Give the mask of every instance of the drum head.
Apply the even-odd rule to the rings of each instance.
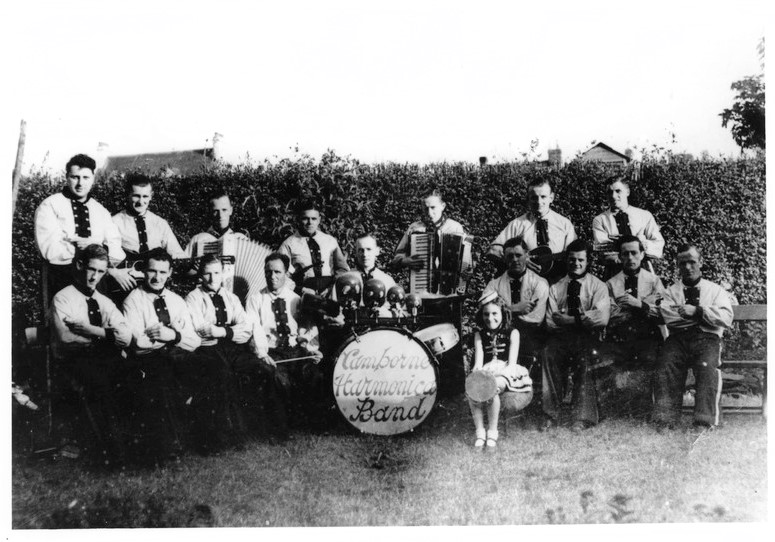
[[[414,335],[428,346],[434,354],[439,355],[450,350],[459,343],[460,339],[457,328],[452,323],[441,323],[416,331]]]
[[[372,330],[359,336],[350,338],[337,352],[333,376],[333,392],[338,407],[346,421],[361,432],[379,435],[393,435],[411,431],[427,417],[435,404],[437,389],[437,370],[433,356],[427,346],[403,329],[384,328]]]
[[[475,370],[466,378],[465,385],[466,396],[473,401],[479,403],[484,403],[494,398],[497,393],[497,383],[496,378],[491,372],[482,370]]]

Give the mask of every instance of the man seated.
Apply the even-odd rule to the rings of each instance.
[[[313,425],[319,424],[324,411],[321,407],[323,400],[323,376],[317,364],[322,357],[319,351],[317,327],[303,320],[299,310],[300,297],[287,286],[289,259],[285,254],[271,253],[264,261],[267,286],[258,293],[249,297],[247,304],[247,315],[253,326],[253,333],[250,346],[254,354],[265,363],[273,368],[281,404],[277,407],[289,410],[288,414],[303,416]]]
[[[506,241],[503,246],[503,260],[507,270],[501,275],[488,283],[482,294],[483,298],[488,292],[493,291],[506,302],[506,309],[512,313],[511,323],[520,333],[520,355],[527,353],[535,355],[540,359],[542,352],[544,339],[541,327],[545,318],[549,289],[547,281],[528,268],[528,248],[522,237],[515,237]]]
[[[548,179],[536,179],[529,184],[527,192],[527,202],[529,211],[510,222],[491,244],[486,257],[500,264],[503,253],[503,246],[506,241],[514,237],[522,237],[529,252],[541,247],[548,253],[540,257],[531,257],[528,261],[528,267],[546,278],[551,285],[565,275],[564,254],[569,243],[576,239],[575,229],[570,220],[550,209],[555,197],[551,183]]]
[[[658,357],[655,385],[655,404],[653,419],[659,430],[674,428],[680,419],[683,397],[688,369],[692,369],[696,382],[694,414],[694,424],[703,427],[717,427],[721,420],[720,400],[722,385],[720,366],[723,330],[730,328],[734,317],[730,297],[722,286],[702,278],[702,258],[698,248],[693,245],[686,244],[678,247],[676,261],[681,280],[668,288],[659,309],[670,332]]]
[[[377,267],[377,258],[380,254],[381,250],[377,243],[376,238],[370,234],[366,234],[357,239],[355,245],[355,255],[356,265],[352,273],[358,273],[364,286],[368,280],[375,279],[381,281],[384,285],[386,292],[396,284],[392,277]],[[386,300],[378,309],[378,315],[381,317],[390,317],[391,314],[388,302]],[[330,297],[333,301],[338,301],[338,295],[334,287],[331,292]],[[363,298],[359,306],[364,307]]]
[[[297,216],[298,232],[285,239],[278,249],[279,252],[287,255],[291,262],[291,275],[296,285],[296,293],[301,294],[303,290],[316,294],[325,296],[329,293],[335,277],[349,270],[346,258],[342,251],[336,238],[319,230],[321,219],[321,213],[313,200],[302,200],[297,207]]]
[[[643,244],[637,237],[630,235],[619,238],[619,258],[622,270],[606,282],[611,303],[611,313],[605,340],[599,350],[601,359],[614,362],[613,369],[600,369],[608,374],[608,392],[617,396],[613,401],[617,409],[628,410],[637,415],[651,411],[652,377],[662,339],[658,326],[660,322],[659,305],[664,294],[664,287],[659,277],[642,267],[645,255]],[[630,382],[624,398],[618,398],[619,393],[613,390],[617,387],[609,380],[626,373]]]
[[[652,214],[648,211],[631,206],[628,201],[630,193],[629,182],[626,177],[619,177],[606,186],[610,208],[593,219],[592,227],[594,243],[599,246],[611,245],[605,253],[604,261],[606,265],[604,281],[618,272],[620,263],[615,245],[621,237],[630,235],[634,236],[641,242],[647,257],[641,265],[653,273],[653,267],[648,259],[662,257],[664,245],[664,240]]]
[[[210,388],[213,395],[212,404],[214,408],[211,429],[204,444],[205,452],[227,446],[229,440],[239,441],[248,430],[240,420],[247,418],[247,424],[252,426],[267,425],[273,429],[273,434],[283,439],[287,432],[284,409],[274,413],[273,419],[267,419],[266,408],[258,408],[259,403],[271,407],[278,404],[272,371],[253,354],[247,345],[252,335],[252,325],[240,301],[236,295],[222,288],[223,265],[217,254],[204,255],[200,264],[200,285],[186,296],[186,300],[194,326],[202,341],[197,353],[212,374],[208,376],[207,381],[220,384],[219,389]],[[246,385],[242,386],[242,380],[247,380]]]
[[[121,247],[121,237],[107,210],[89,195],[95,180],[96,162],[87,155],[79,154],[71,158],[66,165],[66,185],[62,192],[47,197],[38,207],[35,213],[35,239],[41,255],[45,261],[47,278],[44,284],[48,291],[44,302],[48,303],[56,293],[66,286],[72,283],[72,263],[78,250],[83,250],[91,244],[106,245],[110,259],[108,273],[112,275],[118,274],[113,266],[124,260],[125,254]]]
[[[171,271],[172,257],[160,247],[148,252],[144,269],[144,284],[131,291],[123,303],[123,310],[132,332],[133,339],[127,362],[131,372],[128,384],[134,395],[134,412],[137,431],[142,433],[148,460],[165,460],[181,450],[181,418],[184,405],[188,404],[199,414],[196,426],[200,443],[204,424],[203,419],[207,408],[203,396],[204,365],[194,352],[202,342],[194,328],[190,313],[184,300],[166,287]]]
[[[96,442],[93,449],[99,462],[110,467],[121,463],[123,451],[117,423],[120,414],[116,404],[118,368],[122,362],[120,350],[130,344],[131,332],[124,316],[108,298],[96,291],[97,285],[107,272],[109,255],[101,245],[90,244],[80,251],[76,260],[75,284],[65,287],[54,296],[51,309],[54,380],[62,394],[62,407],[82,407],[82,423],[88,423]]]
[[[567,275],[550,288],[545,320],[548,332],[544,363],[542,397],[545,420],[540,428],[546,430],[557,424],[561,402],[567,391],[567,376],[570,371],[573,376],[572,414],[574,431],[580,431],[595,423],[598,418],[594,392],[595,383],[591,368],[596,362],[592,352],[599,347],[599,334],[608,323],[610,314],[610,303],[606,287],[599,279],[587,273],[589,249],[583,240],[575,240],[567,246]]]

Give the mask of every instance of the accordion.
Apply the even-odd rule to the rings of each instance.
[[[419,232],[410,234],[410,256],[420,256],[424,264],[420,270],[410,270],[410,293],[444,295],[461,294],[465,293],[467,282],[473,271],[472,248],[472,237],[467,235]]]
[[[207,254],[216,254],[220,256],[224,266],[223,279],[223,286],[237,295],[244,305],[248,297],[257,293],[266,286],[264,267],[265,259],[273,251],[268,247],[260,243],[232,235],[228,235],[215,241],[200,243],[195,246],[193,252],[194,257],[199,258]]]

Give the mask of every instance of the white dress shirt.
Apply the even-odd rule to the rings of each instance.
[[[508,224],[492,243],[487,253],[502,258],[503,254],[503,246],[509,239],[521,236],[530,251],[538,247],[537,236],[537,218],[529,212],[520,216]],[[577,238],[573,224],[566,218],[551,209],[543,218],[547,220],[547,228],[549,240],[549,247],[554,254],[563,252],[569,244]]]
[[[199,329],[208,324],[215,325],[217,320],[214,305],[210,293],[200,285],[189,293],[185,299],[192,317],[194,328]],[[246,312],[237,296],[221,287],[215,294],[223,299],[226,312],[226,325],[234,332],[250,331],[253,327],[248,320]],[[218,343],[218,338],[201,338],[201,346],[211,346]]]
[[[621,211],[627,214],[630,228],[632,235],[645,237],[642,241],[647,255],[653,258],[662,258],[665,242],[652,214],[645,210],[631,206]],[[593,239],[595,244],[611,243],[610,235],[620,235],[614,213],[609,209],[594,218],[592,223]]]
[[[649,315],[656,317],[658,316],[657,299],[663,297],[665,293],[665,289],[660,278],[646,269],[641,268],[637,275],[637,298],[641,301],[649,305]],[[619,272],[607,281],[606,283],[611,301],[611,307],[610,324],[615,325],[628,318],[628,315],[632,313],[632,310],[628,308],[622,308],[616,303],[616,299],[628,293],[625,287],[626,276],[623,272]]]
[[[164,249],[174,258],[179,258],[183,256],[183,250],[167,221],[150,211],[146,211],[143,217],[145,221],[148,250],[160,247]],[[116,214],[112,218],[121,236],[123,249],[127,252],[140,253],[140,242],[134,215],[124,210]]]
[[[48,262],[55,265],[71,265],[76,249],[75,244],[69,240],[76,236],[76,225],[70,200],[62,192],[51,195],[40,204],[35,213],[35,236],[38,248],[43,258]],[[90,196],[85,203],[89,213],[90,237],[94,238],[96,243],[106,245],[111,262],[114,265],[126,259],[121,244],[121,236],[108,211]]]
[[[686,304],[684,284],[680,281],[672,285],[667,289],[665,297],[660,306],[661,313],[669,330],[685,329],[697,326],[704,332],[715,334],[722,338],[724,330],[731,327],[734,317],[731,300],[726,290],[719,285],[702,278],[697,285],[699,292],[699,307],[701,311],[701,318],[683,319],[674,307]]]
[[[583,310],[583,315],[591,319],[594,328],[603,328],[608,324],[610,313],[610,301],[606,285],[597,278],[587,273],[579,281],[581,285],[579,296],[580,300],[580,305]],[[559,281],[551,286],[549,291],[548,308],[545,319],[547,328],[550,332],[557,332],[563,329],[555,323],[551,316],[555,313],[567,313],[568,307],[567,301],[568,287],[572,279],[567,274]]]
[[[547,281],[532,271],[527,269],[523,275],[520,287],[520,297],[522,301],[538,301],[532,311],[526,314],[516,315],[518,320],[527,324],[540,324],[544,321],[549,293],[549,286]],[[515,303],[511,298],[511,279],[507,271],[496,278],[491,280],[485,288],[482,295],[483,297],[489,292],[494,291],[504,300],[507,305]]]
[[[276,348],[280,342],[272,303],[279,298],[284,299],[290,332],[288,338],[288,346],[293,347],[302,343],[306,349],[311,352],[318,351],[318,329],[313,325],[299,324],[300,316],[299,311],[300,297],[286,285],[275,294],[264,287],[259,293],[249,297],[246,311],[253,328],[253,336],[250,342],[253,352],[260,357],[265,356],[270,348]]]
[[[289,257],[291,265],[288,274],[293,275],[298,268],[307,268],[304,274],[304,278],[310,278],[315,276],[315,271],[311,266],[313,262],[309,246],[308,237],[297,233],[286,238],[280,246],[278,252],[285,254]],[[312,237],[320,247],[322,262],[322,276],[333,276],[349,270],[347,262],[336,238],[318,230]]]
[[[132,347],[137,355],[144,355],[165,347],[167,343],[159,341],[153,341],[146,335],[145,329],[160,322],[153,303],[158,295],[147,290],[141,286],[131,291],[123,303],[123,310],[131,329],[134,341]],[[194,351],[201,343],[200,339],[194,328],[191,316],[185,301],[178,295],[165,288],[160,295],[164,298],[170,317],[170,327],[179,333],[181,337],[179,342],[174,345],[188,351]]]
[[[83,346],[92,344],[92,339],[73,333],[67,326],[64,321],[90,323],[87,301],[90,297],[96,301],[100,310],[101,320],[100,327],[114,329],[114,344],[121,349],[130,345],[132,334],[126,319],[110,299],[96,291],[89,296],[85,295],[82,290],[72,284],[62,289],[54,296],[51,307],[51,314],[53,326],[52,341],[52,347],[55,353],[75,347]]]

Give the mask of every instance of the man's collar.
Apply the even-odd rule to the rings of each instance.
[[[684,279],[682,279],[682,284],[686,287],[694,287],[698,285],[698,283],[702,280],[702,276],[700,275],[696,280]]]
[[[626,214],[626,212],[630,207],[629,203],[626,207],[622,208],[621,209],[614,206],[610,206],[610,212],[615,215],[619,213],[620,212],[622,212]]]
[[[131,205],[126,207],[126,211],[129,216],[134,218],[139,217],[145,217],[149,214],[149,210],[147,207],[144,213],[142,214],[137,213]]]
[[[222,286],[220,287],[215,291],[213,291],[207,288],[203,285],[200,285],[200,287],[204,293],[208,294],[210,296],[219,295],[221,291],[223,288]]]
[[[570,273],[569,272],[567,276],[568,276],[570,280],[574,280],[581,281],[588,273],[588,271],[584,271],[581,275],[577,275]]]
[[[86,199],[81,202],[77,196],[71,192],[69,186],[65,186],[62,191],[62,194],[67,198],[77,203],[86,204],[89,200],[91,198],[90,194],[87,194]]]
[[[528,217],[532,220],[536,221],[540,219],[544,219],[548,220],[548,219],[552,212],[552,211],[551,207],[544,216],[540,216],[532,211],[528,211]]]
[[[514,272],[513,274],[511,270],[507,270],[507,275],[509,278],[516,279],[520,279],[524,277],[527,271],[526,267],[522,272],[522,273],[517,274]]]
[[[356,267],[360,272],[361,273],[367,275],[371,275],[377,268],[376,263],[371,269],[367,270],[366,270],[358,264],[356,262]]]
[[[94,295],[95,291],[96,290],[91,290],[84,284],[78,281],[77,281],[73,283],[74,287],[83,295],[88,298],[90,298]]]
[[[313,238],[318,234],[319,230],[317,230],[312,234],[308,234],[305,230],[301,229],[297,231],[302,238],[310,239]]]
[[[442,227],[447,220],[447,217],[445,213],[443,213],[439,220],[435,222],[431,222],[431,221],[426,219],[422,221],[426,228],[439,229]]]
[[[626,276],[638,276],[642,268],[639,266],[636,270],[632,271],[630,271],[626,269],[622,269],[623,274]]]
[[[209,234],[217,238],[221,238],[222,237],[228,233],[232,233],[232,230],[230,225],[223,230],[221,232],[214,227],[212,226],[211,225],[207,231]]]
[[[143,289],[148,293],[152,295],[162,296],[165,293],[166,287],[161,289],[157,291],[152,289],[146,281],[144,285],[143,284]]]

